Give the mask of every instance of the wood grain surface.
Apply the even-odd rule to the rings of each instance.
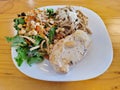
[[[120,90],[120,0],[0,0],[0,90]],[[26,76],[16,69],[16,68],[12,61],[11,57],[10,46],[5,40],[5,36],[12,36],[13,32],[12,28],[12,20],[15,16],[16,18],[16,14],[24,11],[28,11],[34,8],[50,5],[65,5],[63,4],[70,5],[76,5],[83,6],[89,8],[93,10],[100,15],[104,22],[106,26],[110,36],[112,42],[114,54],[113,61],[110,67],[105,73],[98,77],[90,80],[81,81],[73,82],[62,82],[64,83],[58,82],[52,82],[37,80],[30,78]]]

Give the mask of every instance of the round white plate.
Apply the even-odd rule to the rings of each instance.
[[[86,8],[77,6],[73,6],[73,7],[78,8],[88,17],[88,25],[92,32],[93,32],[92,37],[92,44],[90,48],[90,49],[87,54],[81,62],[80,62],[74,67],[68,72],[70,73],[64,74],[59,74],[54,71],[47,60],[43,60],[45,61],[42,63],[37,64],[33,64],[31,67],[24,62],[21,67],[18,67],[16,61],[15,62],[14,58],[17,54],[14,47],[11,49],[12,53],[12,59],[15,65],[21,72],[30,77],[33,78],[41,80],[54,81],[72,81],[85,80],[89,79],[94,78],[102,74],[107,70],[110,65],[112,61],[113,55],[112,45],[106,28],[105,25],[100,17],[94,12],[93,11]],[[39,9],[48,8],[52,8],[56,10],[56,9],[62,7],[66,7],[64,6],[45,6],[47,7],[42,7]]]

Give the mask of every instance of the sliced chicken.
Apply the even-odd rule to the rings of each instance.
[[[90,36],[90,35],[85,32],[81,30],[78,30],[76,31],[72,34],[68,36],[63,39],[60,40],[54,45],[49,58],[50,60],[50,62],[53,68],[58,72],[65,73],[69,72],[70,68],[70,66],[72,66],[78,63],[85,55],[87,51],[91,41]]]

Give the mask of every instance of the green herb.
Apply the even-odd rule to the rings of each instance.
[[[19,23],[18,19],[16,18],[13,20],[15,25],[18,25]]]
[[[19,55],[16,57],[15,58],[15,59],[17,63],[18,66],[20,67],[22,65],[23,61],[22,57]]]
[[[18,47],[16,50],[18,54],[16,58],[15,56],[15,59],[17,63],[18,66],[21,66],[24,60],[27,60],[28,58],[27,54],[29,50],[27,47]]]
[[[25,25],[25,20],[22,18],[18,18],[18,23],[23,25],[24,23]]]
[[[18,47],[16,50],[18,54],[16,58],[15,56],[15,59],[17,63],[18,66],[21,66],[24,60],[25,61],[29,64],[28,65],[32,66],[31,65],[31,64],[41,62],[44,60],[42,53],[41,55],[39,51],[38,53],[38,50],[36,50],[30,51],[28,47]]]
[[[12,46],[16,47],[16,51],[18,54],[15,58],[16,61],[18,66],[21,66],[24,61],[26,61],[31,67],[31,64],[39,62],[42,62],[44,60],[43,55],[45,54],[42,54],[37,50],[30,51],[30,48],[32,47],[29,47],[24,39],[25,38],[23,38],[19,36],[16,36],[12,37],[6,37],[6,40],[9,42],[11,42]],[[39,36],[35,36],[33,37],[36,41],[36,45],[40,45],[39,44],[43,39]],[[31,46],[34,47],[34,45]]]
[[[23,24],[21,25],[25,24],[25,20],[22,18],[15,18],[14,21],[14,27],[16,30],[20,30],[21,29],[17,26],[20,24]]]
[[[35,40],[35,46],[40,44],[43,39],[43,38],[38,35],[34,36],[33,35],[33,39]]]
[[[22,25],[25,24],[25,20],[22,18],[16,18],[15,17],[14,22],[15,25],[22,24]]]
[[[51,7],[50,9],[47,9],[48,16],[50,17],[54,15],[54,11]]]
[[[31,64],[41,62],[44,60],[42,53],[41,55],[40,52],[37,51],[39,50],[32,50],[34,51],[29,51],[28,54],[28,58],[27,62],[31,67]]]
[[[14,27],[16,30],[20,30],[20,28],[18,26],[19,22],[18,19],[14,19]]]
[[[14,25],[15,30],[22,30],[16,25]]]
[[[31,66],[31,64],[36,63],[42,62],[44,60],[42,56],[40,57],[34,56],[36,57],[32,57],[28,59],[27,63]]]
[[[11,45],[14,46],[26,46],[27,44],[24,39],[25,38],[23,38],[19,36],[15,36],[13,37],[6,37],[6,40],[9,42],[11,42]]]
[[[54,26],[54,27],[51,28],[48,33],[48,37],[51,44],[52,42],[52,41],[55,35],[55,30],[58,28]]]
[[[12,42],[13,38],[14,37],[6,37],[7,42]]]

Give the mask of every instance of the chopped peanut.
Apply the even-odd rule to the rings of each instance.
[[[22,28],[22,24],[19,24],[18,27],[21,28]]]
[[[21,35],[22,35],[26,33],[26,30],[22,29],[19,31],[20,36]]]
[[[56,32],[57,33],[61,30],[57,29]]]
[[[54,40],[54,43],[57,43],[58,40]]]
[[[51,48],[53,48],[53,45],[51,44],[48,46]]]
[[[30,32],[29,30],[28,35],[37,35],[37,31],[33,30],[31,31]]]
[[[52,20],[48,21],[51,23],[49,24],[54,24],[54,21]]]
[[[61,28],[61,31],[64,32],[66,30],[63,28]]]

